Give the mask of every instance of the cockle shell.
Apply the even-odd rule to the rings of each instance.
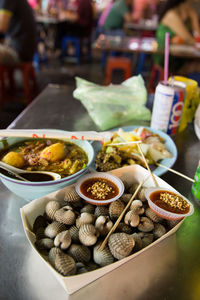
[[[85,263],[89,262],[91,258],[91,254],[90,250],[87,246],[78,244],[72,244],[68,250],[68,252],[67,253],[74,258],[75,261]]]
[[[137,233],[133,233],[132,236],[134,239],[135,243],[134,250],[133,248],[134,252],[136,252],[142,249],[143,247],[142,240],[141,236]]]
[[[53,247],[49,252],[48,259],[51,264],[51,265],[55,267],[55,263],[56,255],[58,252],[62,252],[61,251],[59,248],[55,247]]]
[[[137,198],[143,202],[147,201],[146,196],[145,198],[145,193],[147,188],[146,187],[142,187],[137,194]]]
[[[132,196],[132,194],[128,193],[124,193],[120,198],[120,200],[126,203],[128,203]]]
[[[57,210],[59,210],[61,208],[61,204],[57,201],[56,201],[52,200],[54,201],[49,201],[46,206],[45,209],[46,214],[48,218],[48,219],[53,220],[54,220],[54,216]]]
[[[170,229],[176,226],[180,221],[181,220],[166,220],[168,225]]]
[[[164,219],[162,218],[156,214],[154,212],[149,206],[148,208],[146,208],[145,212],[146,216],[152,220],[153,222],[157,223],[162,221]]]
[[[94,214],[95,208],[95,206],[91,204],[85,204],[87,205],[83,206],[83,209],[82,207],[80,211],[81,213],[86,212],[92,214]]]
[[[64,230],[66,231],[63,231],[56,235],[56,236],[54,240],[54,244],[56,247],[60,247],[62,250],[66,250],[71,244],[71,239],[72,241],[70,233],[68,230]]]
[[[80,262],[77,262],[76,264],[77,274],[82,274],[88,272],[88,270],[84,264]]]
[[[98,243],[93,249],[93,256],[94,262],[98,264],[103,267],[104,266],[108,265],[114,262],[114,258],[109,249],[108,246],[105,246],[103,250],[99,250],[101,243]]]
[[[134,212],[134,210],[131,210],[127,212],[124,219],[125,224],[129,225],[133,227],[137,227],[140,221],[140,219],[139,215]]]
[[[74,275],[76,272],[76,264],[73,258],[70,256],[61,251],[61,252],[56,253],[55,263],[55,267],[58,272],[65,276]]]
[[[108,216],[109,214],[109,212],[108,207],[104,206],[97,206],[95,209],[94,215],[98,217],[99,216]]]
[[[134,238],[132,236],[125,233],[113,233],[115,234],[111,234],[108,240],[108,245],[111,252],[114,257],[119,260],[124,258],[128,256],[131,252],[132,251],[135,244]]]
[[[129,234],[133,231],[132,230],[131,227],[126,224],[122,222],[120,222],[117,227],[116,230],[116,232],[123,232]]]
[[[130,210],[134,211],[134,213],[140,215],[144,213],[144,209],[143,204],[141,200],[133,200],[131,206],[130,205]]]
[[[36,233],[39,228],[45,228],[47,225],[47,221],[44,216],[39,215],[35,220],[33,224],[33,232]]]
[[[143,237],[142,238],[142,246],[143,248],[149,245],[153,242],[153,234],[151,233],[145,233]]]
[[[69,231],[73,242],[78,243],[79,243],[79,229],[74,225],[70,227]]]
[[[148,232],[153,230],[154,229],[154,225],[152,221],[148,218],[146,217],[142,217],[140,220],[140,224],[138,225],[138,229],[143,232]]]
[[[60,209],[56,211],[54,216],[55,220],[59,222],[67,225],[71,225],[75,223],[76,217],[75,213],[74,212],[70,206],[65,206]]]
[[[41,227],[40,228],[39,227],[35,233],[36,237],[36,240],[40,240],[41,239],[46,238],[45,232],[45,228]]]
[[[133,183],[129,188],[129,192],[130,194],[134,194],[134,193],[138,186],[138,183]]]
[[[108,216],[100,216],[96,219],[95,226],[98,230],[101,236],[104,236],[109,232],[113,225],[113,223]]]
[[[56,221],[53,222],[46,227],[44,231],[45,236],[49,237],[50,238],[55,238],[57,234],[65,230],[66,230],[66,226],[65,225],[60,223]]]
[[[82,244],[86,246],[91,246],[95,244],[97,240],[97,231],[93,224],[85,224],[81,226],[79,230],[79,239]]]
[[[160,224],[154,224],[154,228],[153,232],[154,236],[156,239],[159,238],[166,233],[166,230],[164,226]]]
[[[75,202],[79,202],[81,198],[80,197],[76,191],[74,186],[70,186],[72,187],[68,187],[66,190],[64,198],[65,201],[75,203]]]
[[[83,212],[76,220],[76,227],[78,228],[82,227],[80,226],[84,224],[89,224],[93,223],[95,218],[94,215],[91,214],[86,212]]]
[[[42,238],[44,239],[37,240],[35,244],[38,250],[48,250],[54,247],[54,243],[52,239],[48,238]]]
[[[118,199],[119,200],[117,200],[113,202],[109,205],[109,213],[111,220],[117,219],[119,217],[123,210],[125,206],[125,205],[122,201]]]

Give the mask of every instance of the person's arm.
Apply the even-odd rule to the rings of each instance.
[[[0,9],[0,33],[6,33],[8,29],[12,15],[12,12],[8,11],[9,10]]]
[[[133,2],[132,17],[133,21],[138,21],[144,17],[144,12],[147,6],[147,1],[141,0],[134,0]]]
[[[162,22],[162,24],[170,28],[174,33],[182,38],[187,44],[194,45],[195,43],[195,41],[193,37],[190,33],[185,25],[178,14],[175,11],[171,10],[165,15],[161,22]]]
[[[130,14],[129,12],[125,14],[124,17],[124,23],[130,23],[132,21],[132,17],[131,12]]]
[[[190,7],[189,8],[189,17],[191,22],[192,30],[193,34],[196,35],[200,36],[200,30],[198,16],[194,9]]]

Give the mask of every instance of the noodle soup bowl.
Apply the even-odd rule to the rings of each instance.
[[[72,184],[78,180],[82,175],[88,172],[88,169],[92,163],[94,158],[94,150],[92,146],[88,141],[76,140],[65,140],[77,145],[84,150],[88,158],[88,162],[86,166],[82,169],[72,175],[56,180],[46,181],[40,182],[22,181],[12,178],[0,173],[0,178],[2,182],[10,191],[19,196],[29,201],[34,199],[39,198],[53,192]],[[0,140],[0,151],[4,150],[17,143],[25,140],[24,138],[16,138],[12,137],[5,140]],[[32,139],[25,139],[30,140]]]

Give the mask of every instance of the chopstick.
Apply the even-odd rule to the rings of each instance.
[[[192,182],[195,182],[195,180],[177,171],[166,166],[156,162],[156,165],[160,167],[164,168],[171,172],[180,176]]]
[[[140,140],[137,141],[127,142],[125,142],[113,143],[105,145],[106,146],[115,146],[122,145],[135,144],[139,144],[143,142]]]
[[[133,200],[136,196],[138,192],[144,183],[149,177],[148,175],[147,178],[141,181],[136,190],[132,196],[124,209],[120,215],[111,229],[108,233],[106,237],[99,248],[99,249],[101,252],[104,248],[110,236],[115,230],[119,224],[125,213],[131,204]]]

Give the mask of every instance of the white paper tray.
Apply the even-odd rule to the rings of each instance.
[[[34,246],[35,240],[35,236],[32,232],[32,227],[35,220],[38,215],[43,215],[46,204],[53,199],[62,200],[65,192],[69,187],[60,190],[39,199],[34,200],[28,204],[23,207],[20,211],[23,224],[26,235],[28,239],[36,254],[40,256],[47,266],[53,273],[57,279],[67,292],[69,294],[71,294],[108,273],[118,268],[124,264],[137,259],[137,256],[146,251],[171,235],[176,232],[184,220],[180,221],[177,225],[160,238],[158,239],[148,246],[137,252],[121,260],[109,265],[93,271],[83,274],[66,277],[59,274],[43,257]],[[133,165],[118,169],[112,171],[113,174],[128,182],[128,183],[141,182],[145,178],[149,176],[149,172],[141,166],[137,165]],[[159,185],[160,186],[168,188],[173,191],[177,191],[160,178],[156,176],[156,179]],[[151,176],[144,184],[147,187],[154,186]]]

